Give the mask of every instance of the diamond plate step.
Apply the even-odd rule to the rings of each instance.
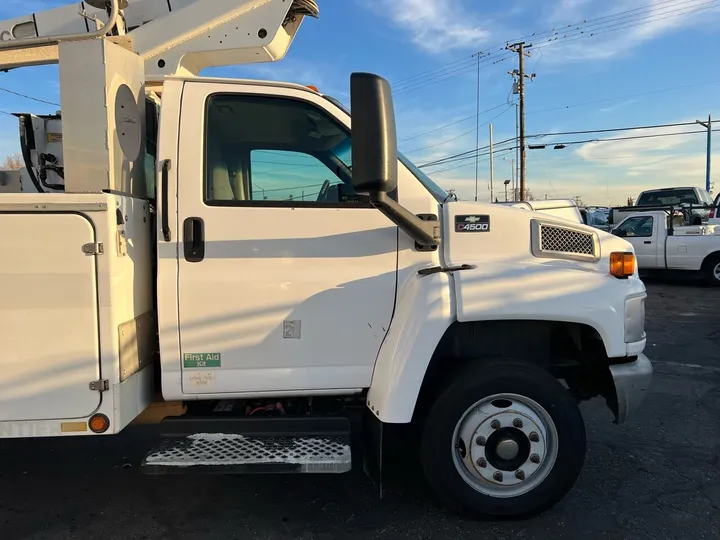
[[[349,471],[352,465],[349,422],[343,418],[306,418],[226,419],[180,419],[168,422],[163,431],[167,438],[145,458],[142,464],[143,472],[150,474],[197,473],[238,474],[261,473],[341,473]]]

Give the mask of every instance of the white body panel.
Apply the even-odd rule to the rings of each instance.
[[[529,210],[550,215],[557,218],[571,221],[577,223],[583,223],[582,216],[575,200],[571,199],[555,199],[551,200],[539,200],[519,202],[497,203],[496,204]]]
[[[0,281],[3,291],[0,312],[0,342],[3,348],[0,363],[4,389],[0,394],[0,421],[12,420],[63,419],[87,416],[93,413],[100,403],[100,393],[87,391],[89,382],[99,379],[98,307],[95,257],[84,255],[82,245],[96,242],[93,224],[84,216],[70,213],[37,215],[0,213],[0,229],[7,232],[0,237],[0,252],[4,261],[0,269]],[[23,230],[23,235],[10,234],[14,230]]]
[[[489,204],[453,203],[446,205],[444,215],[444,229],[453,231],[455,216],[469,214],[484,214],[490,216],[490,231],[486,233],[455,233],[447,235],[443,248],[447,266],[467,264],[474,265],[474,269],[454,273],[457,320],[463,322],[486,320],[541,320],[575,322],[591,326],[602,336],[608,357],[620,357],[628,354],[624,336],[624,320],[625,298],[645,295],[645,287],[636,275],[626,280],[618,280],[609,275],[609,256],[612,251],[632,251],[632,247],[626,242],[609,234],[584,225],[572,224],[572,228],[597,235],[600,253],[600,261],[590,262],[536,257],[531,252],[531,219],[540,219],[546,222],[549,218],[539,213],[522,212]]]
[[[142,200],[103,194],[0,194],[0,219],[4,231],[23,230],[23,235],[6,234],[0,242],[0,296],[4,299],[0,313],[0,341],[3,345],[2,362],[4,391],[0,393],[0,437],[83,435],[92,433],[78,428],[95,412],[106,414],[112,423],[108,434],[120,431],[151,402],[153,391],[152,361],[155,327],[152,305],[152,284],[150,218],[148,203]],[[89,383],[101,378],[108,380],[109,390],[101,394],[90,390]],[[103,243],[103,254],[87,255],[81,250],[85,243]]]
[[[697,271],[703,269],[703,264],[709,255],[720,252],[720,232],[715,225],[690,226],[674,227],[672,236],[669,232],[666,211],[654,211],[652,212],[640,212],[627,216],[614,230],[619,231],[629,230],[629,236],[622,237],[632,244],[637,254],[638,265],[640,269],[656,269]],[[645,226],[637,230],[630,224],[644,220]],[[652,219],[652,232],[647,224],[648,219]]]

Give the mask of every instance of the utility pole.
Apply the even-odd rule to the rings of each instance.
[[[524,57],[531,55],[525,51],[533,45],[526,45],[523,41],[512,45],[505,47],[519,55],[519,70],[511,72],[512,76],[517,77],[517,82],[519,98],[519,147],[520,152],[519,175],[519,184],[520,200],[524,201],[526,197],[526,159],[525,136],[525,114],[524,101],[525,95],[524,91],[525,87],[525,78],[533,79],[536,74],[526,75],[524,71]]]
[[[476,134],[475,179],[475,202],[478,202],[478,192],[479,170],[479,156],[480,124],[480,59],[481,57],[480,52],[476,53],[477,59],[477,88],[476,111]]]
[[[707,123],[696,119],[696,123],[701,125],[707,129],[706,170],[706,185],[705,189],[709,192],[711,191],[711,144],[712,122],[711,115],[708,115]]]
[[[489,126],[489,140],[490,162],[490,198],[491,204],[494,200],[494,166],[493,143],[493,127],[492,122]]]

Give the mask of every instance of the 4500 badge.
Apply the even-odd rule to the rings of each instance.
[[[455,232],[490,232],[490,215],[459,215],[455,217]]]

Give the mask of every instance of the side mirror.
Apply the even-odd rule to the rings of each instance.
[[[352,73],[351,78],[352,146],[353,158],[352,179],[353,187],[358,194],[379,194],[393,192],[397,186],[398,168],[396,131],[394,109],[390,84],[382,77],[368,73]]]
[[[626,237],[627,235],[626,231],[621,229],[616,229],[612,231],[612,235],[613,234],[620,237]]]

